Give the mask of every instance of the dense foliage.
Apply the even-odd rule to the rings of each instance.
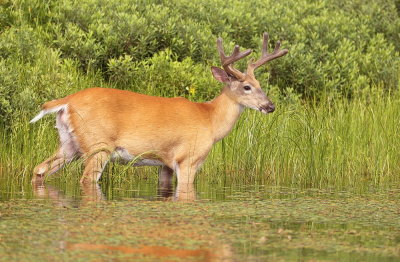
[[[284,47],[290,50],[289,55],[258,71],[259,81],[276,96],[297,96],[319,98],[323,95],[352,97],[360,91],[373,87],[389,90],[399,88],[400,68],[399,52],[400,48],[400,0],[353,0],[329,1],[289,0],[276,1],[268,0],[231,1],[217,0],[176,0],[170,1],[148,0],[80,0],[0,0],[0,120],[8,127],[18,115],[37,110],[39,104],[47,100],[66,95],[78,90],[96,85],[108,86],[165,96],[184,96],[197,101],[209,99],[219,93],[219,84],[211,78],[209,66],[219,64],[215,43],[217,37],[222,36],[226,47],[232,48],[235,42],[245,48],[253,48],[258,53],[262,32],[267,31],[271,36],[271,46],[280,38]]]

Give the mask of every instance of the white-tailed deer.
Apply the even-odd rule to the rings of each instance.
[[[42,163],[35,167],[33,181],[38,177],[54,173],[65,164],[79,157],[83,157],[85,166],[81,182],[97,182],[100,178],[107,161],[114,160],[129,162],[139,155],[141,160],[134,164],[160,166],[160,184],[165,185],[170,183],[174,170],[179,184],[193,183],[196,172],[205,159],[214,144],[229,133],[238,119],[244,107],[253,108],[266,114],[274,111],[275,107],[263,91],[255,77],[254,70],[268,61],[285,55],[289,50],[280,49],[280,42],[276,43],[275,51],[267,54],[268,34],[264,33],[261,59],[248,65],[247,72],[243,73],[233,67],[233,63],[249,55],[251,50],[239,52],[239,46],[235,46],[231,56],[225,56],[221,37],[216,41],[223,68],[211,67],[215,79],[225,84],[220,95],[210,102],[201,103],[191,102],[184,98],[167,98],[150,96],[127,91],[105,88],[89,88],[63,98],[45,103],[40,113],[30,121],[34,123],[47,114],[56,113],[56,125],[60,139],[60,145],[56,153]]]

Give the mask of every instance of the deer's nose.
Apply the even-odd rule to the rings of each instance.
[[[271,113],[275,111],[275,107],[273,103],[269,103],[265,108],[268,113]]]

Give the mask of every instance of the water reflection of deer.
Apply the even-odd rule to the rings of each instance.
[[[63,192],[55,186],[51,185],[45,183],[44,178],[40,178],[42,179],[38,179],[32,183],[34,194],[36,197],[50,199],[56,201],[61,206],[71,206],[74,201],[73,205],[77,205],[82,204],[81,202],[89,202],[106,200],[106,197],[102,191],[101,187],[98,183],[92,184],[80,184],[80,188],[82,193],[82,197],[79,202],[78,199],[67,198]],[[158,188],[158,194],[157,199],[167,201],[191,202],[196,200],[196,192],[193,184],[178,184],[174,192],[173,185],[170,180],[165,180],[167,181],[160,180]]]
[[[161,168],[159,172],[159,185],[158,189],[159,195],[166,200],[170,199],[173,200],[183,202],[190,202],[196,200],[196,192],[193,183],[178,183],[175,192],[173,192],[173,188],[172,179],[168,176],[172,176],[171,172],[165,168]]]
[[[232,251],[230,246],[220,241],[218,235],[218,231],[211,225],[206,217],[202,218],[205,220],[201,224],[203,229],[209,232],[216,232],[215,236],[211,233],[206,236],[210,239],[211,248],[203,248],[191,250],[185,249],[174,249],[164,246],[148,246],[140,245],[135,247],[127,246],[111,245],[88,243],[83,242],[77,243],[68,241],[69,237],[68,222],[61,217],[61,223],[66,224],[64,233],[59,241],[59,248],[62,250],[79,250],[83,251],[94,250],[107,252],[112,251],[121,252],[125,254],[132,254],[147,255],[160,258],[167,257],[179,257],[183,259],[196,259],[196,261],[233,261],[232,256]],[[41,179],[34,182],[33,187],[34,194],[37,198],[48,199],[52,200],[55,206],[60,207],[72,207],[77,208],[86,206],[90,207],[92,202],[105,202],[106,198],[101,189],[99,184],[81,184],[82,198],[76,198],[67,197],[61,190],[54,186],[47,184]],[[164,183],[160,182],[159,189],[159,194],[163,200],[170,201],[175,201],[190,202],[195,200],[196,193],[192,183],[185,186],[178,186],[174,193],[171,183]],[[189,230],[188,234],[194,235],[201,234],[196,229],[188,228],[184,225],[179,224],[171,225],[160,223],[156,230],[158,237],[163,234],[167,236],[172,232],[186,231]],[[151,232],[146,232],[145,238],[152,234]],[[203,217],[196,217],[197,221]]]
[[[82,204],[89,202],[93,202],[102,201],[106,199],[101,189],[99,184],[85,185],[81,185],[82,197],[81,199],[68,197],[58,188],[52,185],[46,184],[43,179],[35,181],[32,185],[34,194],[35,197],[43,199],[49,199],[53,201],[56,206],[67,207],[78,207]]]

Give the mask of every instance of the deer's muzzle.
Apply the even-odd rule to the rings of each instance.
[[[275,111],[275,107],[273,103],[271,102],[267,104],[260,107],[259,108],[260,112],[265,113],[263,114],[271,113]]]

